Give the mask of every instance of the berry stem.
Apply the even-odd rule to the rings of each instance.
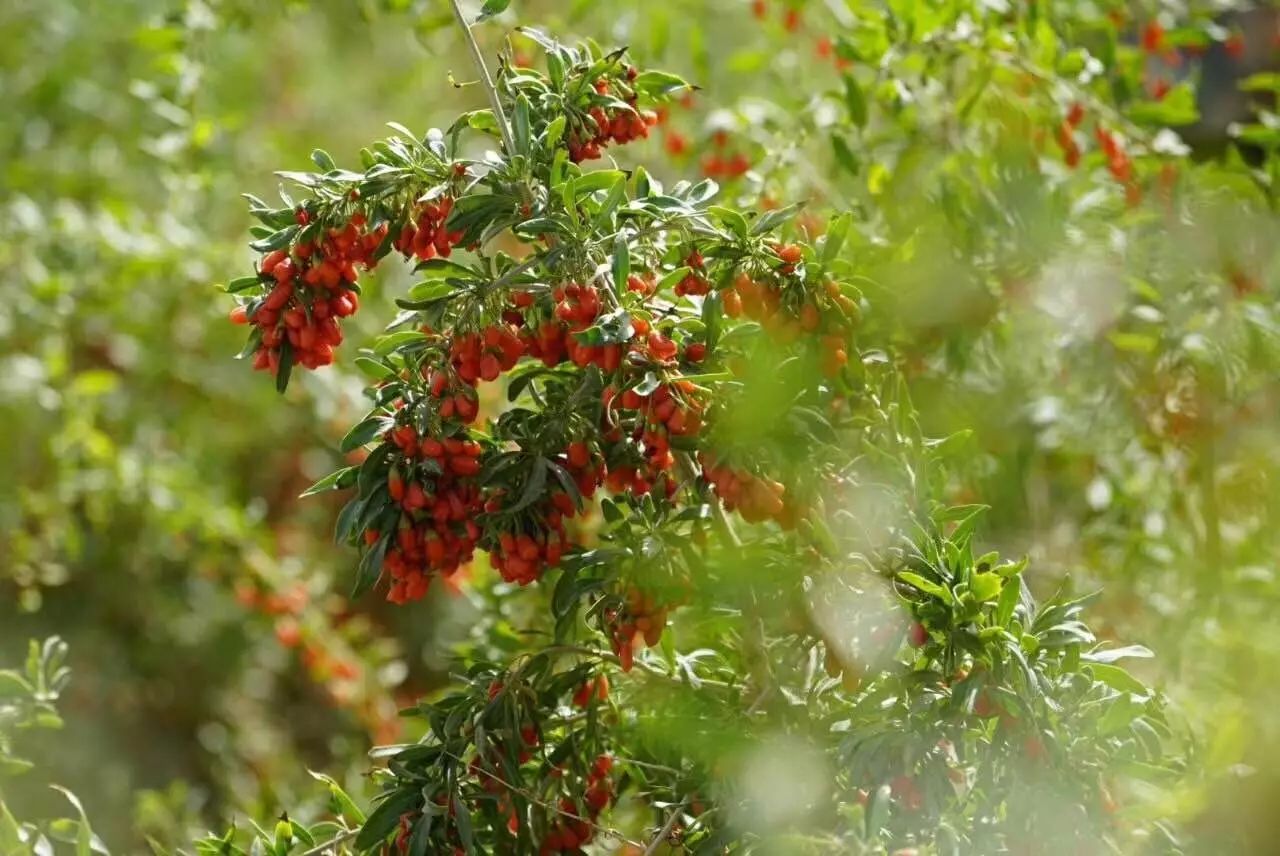
[[[337,853],[340,845],[358,835],[360,831],[358,828],[353,830],[349,830],[300,854],[300,856],[317,856],[324,853]]]
[[[683,811],[686,801],[682,800],[679,804],[673,807],[663,827],[649,843],[643,853],[643,856],[652,856],[668,837],[675,826]]]
[[[465,19],[459,0],[451,0],[452,8],[456,19],[463,33],[474,63],[480,75],[480,82],[486,92],[502,138],[504,149],[509,157],[514,156],[516,152],[513,136],[498,94],[483,57],[470,26]]]

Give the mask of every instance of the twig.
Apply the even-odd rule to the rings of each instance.
[[[665,841],[670,834],[682,813],[686,801],[682,800],[679,804],[674,807],[663,827],[651,841],[643,852],[643,856],[652,856],[663,841]]]
[[[514,156],[516,152],[513,136],[498,94],[474,35],[463,14],[459,0],[450,0],[458,24],[462,30],[473,60],[479,72],[482,85],[486,92],[508,156]]]
[[[562,810],[558,806],[550,804],[539,799],[528,791],[511,784],[500,777],[488,771],[481,766],[476,766],[476,772],[506,788],[510,791],[523,797],[531,803],[540,807],[554,814],[584,823],[606,836],[620,841],[631,846],[638,847],[640,843],[627,838],[621,831],[599,824],[590,818],[580,816],[572,812]],[[467,763],[461,758],[448,750],[443,750],[443,754],[461,764]]]

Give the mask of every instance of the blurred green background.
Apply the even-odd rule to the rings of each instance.
[[[295,497],[340,461],[335,442],[360,412],[360,378],[344,366],[296,380],[285,399],[233,358],[241,344],[217,285],[250,269],[242,192],[274,196],[273,169],[302,169],[317,146],[346,164],[393,119],[419,132],[482,103],[465,59],[453,31],[438,28],[441,4],[327,0],[304,3],[5,0],[0,14],[0,332],[0,653],[16,662],[29,638],[59,633],[71,643],[74,677],[64,709],[69,726],[29,751],[82,797],[103,837],[125,851],[149,836],[174,845],[238,812],[265,817],[310,792],[306,767],[332,772],[359,793],[368,745],[397,735],[396,705],[443,682],[449,646],[467,639],[482,593],[440,594],[409,610],[345,600],[353,556],[330,542],[336,502]],[[1277,549],[1280,328],[1276,219],[1264,206],[1223,195],[1235,179],[1206,170],[1192,182],[1205,204],[1195,222],[1127,224],[1146,241],[1122,269],[1071,246],[1062,233],[1069,200],[1028,190],[1007,170],[986,179],[1020,214],[999,270],[975,254],[967,267],[944,253],[904,256],[876,246],[969,247],[915,176],[943,170],[942,154],[923,136],[910,169],[895,155],[889,195],[835,170],[824,134],[802,140],[788,130],[838,78],[814,60],[815,46],[843,4],[793,4],[809,17],[798,35],[732,1],[518,2],[511,21],[633,46],[640,57],[696,79],[705,89],[674,121],[693,149],[686,155],[670,134],[626,155],[680,175],[699,173],[698,147],[717,129],[733,130],[760,170],[740,192],[850,206],[867,219],[868,270],[888,286],[868,297],[896,322],[883,333],[915,361],[914,394],[928,434],[975,429],[956,496],[993,505],[983,537],[1009,554],[1028,553],[1046,591],[1067,577],[1077,589],[1106,588],[1094,612],[1110,636],[1157,650],[1145,673],[1178,703],[1204,772],[1171,794],[1162,808],[1212,839],[1239,822],[1274,828],[1280,754]],[[373,336],[408,274],[384,267],[373,282],[368,309],[349,328],[347,353]],[[1223,298],[1229,266],[1245,266],[1261,287],[1244,301]],[[39,786],[12,792],[15,808],[36,816],[58,797]],[[1084,248],[1112,240],[1100,217]],[[492,53],[503,33],[497,25],[480,33]]]

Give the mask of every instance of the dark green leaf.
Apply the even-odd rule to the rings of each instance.
[[[371,850],[381,843],[398,827],[400,816],[418,805],[422,799],[420,791],[416,788],[412,788],[393,792],[379,804],[369,816],[357,837],[355,843],[356,847],[362,851]]]
[[[228,293],[235,293],[264,284],[262,280],[258,275],[239,277],[232,280],[226,285],[225,290]]]
[[[285,341],[281,344],[278,368],[276,376],[276,390],[282,394],[286,391],[294,364],[294,353],[290,342]]]
[[[355,425],[343,438],[339,445],[340,451],[344,453],[350,452],[370,442],[376,437],[390,427],[392,420],[384,416],[372,416]]]

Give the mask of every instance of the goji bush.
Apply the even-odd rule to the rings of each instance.
[[[159,853],[196,843],[199,853],[812,853],[1266,852],[1276,776],[1277,469],[1272,452],[1280,350],[1276,12],[1242,2],[704,0],[698,3],[479,0],[478,45],[460,5],[429,0],[254,4],[239,0],[154,0],[89,8],[64,0],[20,0],[0,18],[7,114],[0,256],[21,285],[0,307],[10,492],[0,492],[0,582],[15,593],[0,624],[18,637],[66,633],[78,676],[69,691],[61,642],[34,646],[23,671],[0,672],[0,852],[101,851],[130,835]],[[340,166],[321,149],[270,203],[268,165],[302,160],[302,141],[354,152],[386,114],[415,117]],[[70,817],[45,780],[71,783],[86,801]],[[227,199],[246,185],[256,227],[243,253],[243,211]],[[590,34],[631,48],[563,44],[547,32]],[[333,570],[355,570],[353,592],[330,591]],[[228,270],[234,304],[202,284]],[[70,733],[47,738],[61,694]],[[320,802],[302,796],[308,766],[318,773]],[[239,365],[226,341],[249,334]]]
[[[842,251],[855,219],[842,213],[816,236],[796,227],[800,204],[757,212],[717,202],[714,181],[664,183],[643,167],[586,169],[584,164],[650,131],[663,103],[690,90],[679,76],[634,67],[625,51],[568,45],[525,28],[544,53],[543,71],[503,56],[485,109],[419,137],[406,129],[362,152],[363,171],[344,171],[317,150],[318,173],[282,173],[307,194],[277,209],[252,198],[261,258],[254,274],[232,282],[235,321],[253,325],[246,353],[285,390],[293,370],[329,364],[342,337],[337,319],[356,311],[359,272],[398,252],[425,278],[404,295],[387,334],[353,360],[370,379],[370,412],[340,443],[364,460],[330,475],[308,491],[355,490],[337,522],[337,540],[361,549],[354,595],[376,588],[394,603],[413,602],[475,560],[496,570],[506,599],[530,599],[515,643],[467,657],[458,690],[415,708],[429,726],[421,743],[386,749],[380,800],[355,839],[357,850],[389,845],[402,852],[576,852],[595,841],[650,852],[662,840],[701,851],[753,847],[1012,849],[1100,850],[1153,830],[1116,814],[1134,769],[1166,770],[1168,730],[1158,697],[1113,662],[1146,650],[1101,647],[1080,616],[1084,601],[1056,597],[1038,603],[1022,579],[1024,564],[973,553],[981,507],[945,503],[949,440],[922,436],[896,359],[859,347],[859,324],[877,311],[858,285],[857,262]],[[791,751],[797,766],[777,782],[750,780]],[[1123,151],[1100,129],[1117,180],[1128,181]],[[501,148],[468,158],[472,134]],[[506,402],[493,403],[484,386],[501,382]]]

